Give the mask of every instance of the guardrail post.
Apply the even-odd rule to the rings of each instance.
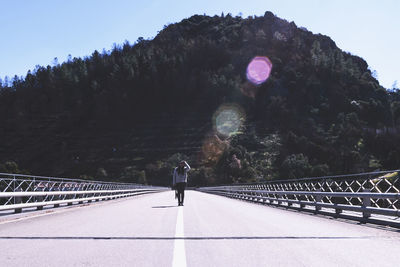
[[[340,215],[341,214],[343,210],[338,208],[335,208],[335,212],[336,216]]]
[[[274,194],[275,199],[278,206],[279,204],[279,207],[282,203],[280,199],[282,195],[278,194]]]
[[[365,197],[364,195],[363,200],[362,208],[366,208],[371,206],[371,201],[370,197]],[[367,219],[368,218],[371,216],[371,213],[367,211],[363,211],[363,218]],[[363,193],[364,192],[370,193],[372,191],[369,189],[363,189]]]
[[[14,197],[14,204],[21,204],[22,202],[22,197]],[[22,208],[17,208],[13,211],[16,213],[20,213],[22,212]],[[14,182],[14,192],[16,192],[15,185],[15,179]],[[21,187],[18,191],[23,191]]]
[[[259,197],[257,192],[254,192],[253,195],[255,197],[252,198],[253,202],[259,202]]]
[[[257,192],[256,195],[256,202],[259,202],[257,203],[262,202],[262,197],[261,193]]]
[[[322,196],[320,194],[316,194],[314,197],[315,203],[315,211],[316,213],[321,210],[321,206],[318,206],[318,205],[322,200]],[[319,189],[314,192],[321,193],[321,189]]]
[[[266,194],[262,193],[260,195],[260,200],[262,203],[266,203],[265,195]]]
[[[39,202],[43,202],[45,198],[42,196],[38,196],[37,198],[36,196],[36,201]],[[39,210],[43,210],[43,206],[37,206],[37,208],[35,209]],[[41,190],[39,191],[44,191],[45,189]]]

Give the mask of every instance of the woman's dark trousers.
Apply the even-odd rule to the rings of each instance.
[[[184,192],[186,187],[186,183],[184,182],[180,183],[177,183],[176,186],[178,193],[178,205],[182,204],[183,206],[184,198]]]

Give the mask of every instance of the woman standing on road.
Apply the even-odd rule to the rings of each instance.
[[[186,187],[187,181],[187,174],[190,169],[190,167],[186,161],[180,161],[178,165],[174,170],[173,177],[173,186],[174,186],[178,193],[178,204],[179,206],[183,206],[184,198],[184,192]]]

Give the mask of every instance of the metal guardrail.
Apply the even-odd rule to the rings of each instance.
[[[374,172],[346,175],[308,178],[251,184],[243,184],[197,188],[198,191],[260,203],[268,204],[309,211],[353,219],[365,222],[370,222],[400,227],[400,186],[399,169],[394,171]],[[344,211],[353,213],[344,215]],[[371,215],[377,215],[373,219]]]
[[[59,178],[27,175],[16,174],[0,173],[0,211],[9,210],[13,210],[18,213],[27,208],[34,208],[41,210],[45,206],[49,206],[58,207],[63,204],[70,205],[77,203],[81,204],[85,202],[89,202],[127,197],[142,194],[153,193],[168,190],[164,187],[149,186],[137,184],[121,183],[82,180],[78,179]]]

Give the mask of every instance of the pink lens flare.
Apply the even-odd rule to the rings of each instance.
[[[252,83],[256,85],[259,85],[263,83],[269,78],[272,67],[272,64],[270,60],[266,57],[260,56],[255,56],[248,65],[246,75],[247,75],[247,79]]]

